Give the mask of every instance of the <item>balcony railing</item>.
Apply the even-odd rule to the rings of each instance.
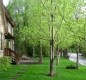
[[[14,35],[13,37],[9,32],[6,32],[5,35],[5,39],[14,39]]]
[[[13,50],[9,48],[5,48],[4,50],[4,54],[5,56],[14,57],[15,59],[16,64],[18,64],[20,58],[19,54],[14,51]]]

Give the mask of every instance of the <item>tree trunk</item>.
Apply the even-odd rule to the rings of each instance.
[[[78,46],[77,54],[76,65],[77,70],[79,67],[79,48]]]
[[[53,76],[54,75],[53,70],[53,59],[51,59],[50,62],[50,74],[48,75]]]
[[[59,65],[59,61],[60,55],[59,48],[56,53],[56,64]]]
[[[40,49],[39,58],[38,62],[41,63],[43,63],[43,59],[42,50],[42,45],[40,43]]]
[[[53,76],[54,75],[53,71],[53,67],[54,63],[53,65],[54,59],[54,57],[53,46],[54,48],[53,44],[53,40],[51,40],[50,43],[50,74],[48,75]]]
[[[33,45],[33,55],[32,55],[34,58],[35,54],[35,47]]]
[[[68,58],[68,51],[69,50],[65,49],[63,51],[63,56],[64,58]]]
[[[50,46],[50,74],[48,75],[53,76],[54,75],[53,71],[53,67],[54,63],[53,65],[54,59],[54,46],[53,33],[53,15],[51,15],[52,23],[51,31],[51,35]]]
[[[53,24],[55,20],[53,19],[55,19],[55,15],[53,13],[54,10],[53,5],[54,1],[52,0],[51,1],[51,13],[50,11],[51,22],[50,35],[50,71],[49,75],[52,76],[54,75],[54,69],[53,71],[54,67],[53,68],[54,65],[54,29],[53,31],[54,24]]]
[[[62,48],[58,51],[60,51],[60,57],[63,57],[63,52]]]

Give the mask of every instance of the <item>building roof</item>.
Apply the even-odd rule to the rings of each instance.
[[[9,13],[4,5],[4,10],[5,16],[8,21],[12,26],[13,27],[15,27],[15,24],[13,20],[9,14]]]

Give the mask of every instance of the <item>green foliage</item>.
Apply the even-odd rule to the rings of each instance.
[[[9,11],[11,15],[16,23],[17,26],[14,31],[15,31],[15,37],[16,37],[15,41],[15,45],[17,50],[24,54],[25,53],[27,52],[26,47],[27,49],[28,45],[33,46],[38,46],[40,44],[47,47],[48,49],[46,50],[49,50],[49,45],[50,38],[51,32],[50,33],[51,25],[51,19],[50,15],[53,14],[54,18],[53,27],[54,25],[54,33],[53,31],[54,39],[54,47],[56,48],[57,44],[60,48],[66,49],[64,48],[70,48],[73,44],[77,46],[77,44],[80,45],[80,46],[83,51],[83,47],[85,50],[85,45],[82,44],[86,44],[86,39],[85,34],[86,36],[86,30],[85,25],[86,27],[86,22],[85,18],[83,18],[86,16],[85,14],[86,12],[83,12],[81,8],[79,8],[85,6],[85,5],[82,1],[72,0],[53,0],[53,10],[51,13],[51,4],[50,0],[17,0],[10,0],[10,2],[7,8]],[[84,15],[84,17],[83,16],[81,15]],[[77,17],[78,15],[78,19]]]
[[[5,71],[9,68],[11,67],[11,63],[10,65],[11,61],[10,57],[4,56],[5,57],[1,57],[0,60],[0,70],[4,70]]]
[[[46,45],[48,49],[49,43],[48,45],[49,41],[49,29],[47,25],[46,23],[45,25],[45,21],[47,23],[43,18],[43,22],[41,18],[42,18],[42,8],[39,0],[30,0],[32,1],[26,0],[25,1],[19,0],[21,1],[13,0],[15,1],[10,1],[10,2],[7,8],[8,8],[9,11],[12,16],[16,22],[17,26],[15,29],[15,35],[16,39],[15,40],[15,44],[16,48],[18,48],[17,50],[21,51],[19,52],[24,54],[27,53],[27,47],[30,46],[37,46],[41,44],[44,45]],[[21,8],[23,7],[23,11],[21,11]],[[22,1],[23,2],[23,6],[22,3]],[[22,7],[21,6],[22,4]]]

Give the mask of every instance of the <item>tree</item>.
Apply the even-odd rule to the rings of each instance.
[[[73,45],[77,46],[77,44],[81,47],[83,48],[83,41],[85,41],[85,32],[83,32],[84,27],[86,22],[82,19],[75,19],[77,4],[78,3],[77,0],[43,0],[10,0],[10,2],[8,6],[8,9],[10,13],[16,22],[17,26],[15,30],[15,34],[16,38],[15,46],[19,49],[16,49],[21,53],[27,53],[28,55],[28,49],[27,49],[29,45],[32,47],[33,47],[33,54],[34,52],[34,46],[39,46],[40,48],[40,54],[35,54],[40,56],[39,59],[40,62],[42,62],[42,51],[46,51],[42,49],[45,47],[46,48],[46,47],[49,48],[45,50],[47,50],[47,52],[50,52],[50,71],[49,75],[52,76],[54,73],[54,67],[53,69],[54,63],[54,58],[55,50],[59,52],[61,50],[66,50],[68,49]],[[57,56],[57,59],[59,59],[59,56]],[[77,50],[75,49],[74,49],[75,51]],[[66,51],[64,52],[68,53]],[[80,24],[83,23],[85,24]]]

